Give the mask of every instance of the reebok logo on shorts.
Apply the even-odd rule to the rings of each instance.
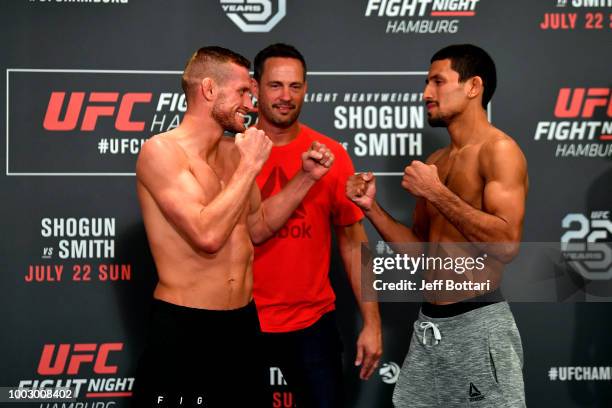
[[[474,384],[470,382],[469,393],[469,398],[470,402],[473,402],[482,400],[485,398],[482,394]]]

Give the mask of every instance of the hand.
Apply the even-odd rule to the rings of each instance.
[[[244,133],[237,133],[235,137],[235,143],[241,155],[241,160],[248,168],[253,170],[258,173],[261,169],[268,158],[273,144],[271,140],[266,136],[265,132],[254,127],[252,127],[247,129]]]
[[[324,176],[329,170],[335,158],[332,152],[324,145],[315,141],[308,150],[302,154],[302,167],[305,173],[306,173],[314,180],[318,180]]]
[[[422,162],[414,160],[410,165],[405,168],[401,186],[416,197],[421,197],[428,199],[435,190],[442,185],[438,175],[437,165],[428,165]]]
[[[355,362],[355,366],[361,366],[360,375],[359,373],[360,379],[365,380],[369,379],[378,366],[379,361],[382,354],[382,336],[380,326],[376,325],[372,325],[370,326],[364,326],[357,341],[357,354]]]
[[[346,186],[346,196],[363,210],[368,211],[371,209],[374,202],[376,193],[375,178],[371,172],[366,173],[360,173],[349,177]]]

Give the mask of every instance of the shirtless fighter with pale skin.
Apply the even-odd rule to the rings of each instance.
[[[313,184],[326,174],[335,157],[324,145],[314,144],[302,156],[302,169],[281,192],[262,203],[255,178],[269,155],[272,143],[263,131],[253,128],[245,129],[245,116],[252,107],[249,62],[239,55],[219,47],[205,47],[195,53],[186,66],[182,81],[187,101],[187,110],[179,127],[153,137],[144,144],[137,163],[137,190],[149,242],[159,279],[154,295],[155,301],[150,339],[165,335],[164,344],[150,344],[144,354],[167,363],[165,380],[143,381],[151,394],[165,387],[178,394],[184,393],[196,398],[202,394],[210,406],[232,406],[232,402],[222,395],[219,383],[224,382],[223,365],[236,369],[236,364],[253,365],[254,344],[258,323],[252,300],[252,275],[253,245],[264,241],[282,227]],[[232,372],[236,384],[258,381]],[[174,352],[171,348],[186,349],[180,356],[164,354]],[[234,138],[223,136],[224,131],[238,132]],[[208,368],[216,371],[215,375],[201,375]],[[256,376],[250,366],[242,370]],[[142,372],[152,370],[145,362]],[[242,404],[252,397],[246,392]],[[177,365],[182,356],[188,361]]]
[[[433,56],[423,93],[429,125],[447,127],[451,144],[434,152],[425,162],[415,161],[405,168],[401,187],[417,198],[412,227],[408,227],[393,219],[375,200],[375,179],[371,173],[354,175],[347,184],[347,196],[359,205],[385,241],[400,243],[429,243],[430,253],[436,250],[437,243],[461,242],[474,243],[476,252],[486,250],[491,259],[490,268],[494,273],[494,289],[499,283],[504,264],[516,256],[521,237],[528,183],[526,160],[520,148],[514,140],[488,122],[485,108],[495,89],[496,77],[494,63],[483,50],[470,45],[445,47]],[[394,399],[395,406],[465,406],[467,398],[476,398],[470,383],[483,395],[488,395],[486,406],[524,406],[522,374],[522,348],[511,312],[501,297],[469,291],[454,301],[470,298],[475,302],[453,302],[444,297],[428,296],[417,321],[411,346],[395,390]],[[478,329],[469,329],[471,321],[489,326],[492,347],[502,349],[507,346],[494,367],[497,383],[485,379],[477,384],[476,375],[469,376],[476,368],[468,364],[478,359],[470,359],[471,348],[483,341]],[[422,348],[430,340],[432,345],[443,344],[459,354],[436,361],[436,348]],[[440,361],[444,361],[443,370],[447,373],[433,381],[428,374]],[[501,339],[498,345],[494,340],[500,326]],[[456,326],[473,334],[458,333]],[[426,280],[440,278],[435,273]],[[470,344],[458,342],[461,337]],[[486,245],[491,243],[506,243],[502,245]]]

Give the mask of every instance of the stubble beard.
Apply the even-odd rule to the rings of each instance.
[[[274,114],[272,109],[264,108],[263,105],[260,105],[260,115],[264,116],[267,121],[280,128],[284,129],[288,128],[294,124],[298,120],[301,110],[301,106],[296,106],[295,110],[288,116],[279,118],[279,116]]]
[[[211,113],[214,120],[226,131],[234,133],[238,133],[242,132],[247,128],[243,125],[239,125],[236,120],[236,112],[222,110],[221,108],[224,98],[220,98],[220,100],[214,105]]]

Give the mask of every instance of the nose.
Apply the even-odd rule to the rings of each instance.
[[[423,97],[425,101],[429,101],[433,100],[433,94],[431,84],[426,84],[423,93]]]
[[[291,96],[289,87],[287,86],[283,86],[282,89],[280,97],[282,101],[289,101],[291,100]]]

